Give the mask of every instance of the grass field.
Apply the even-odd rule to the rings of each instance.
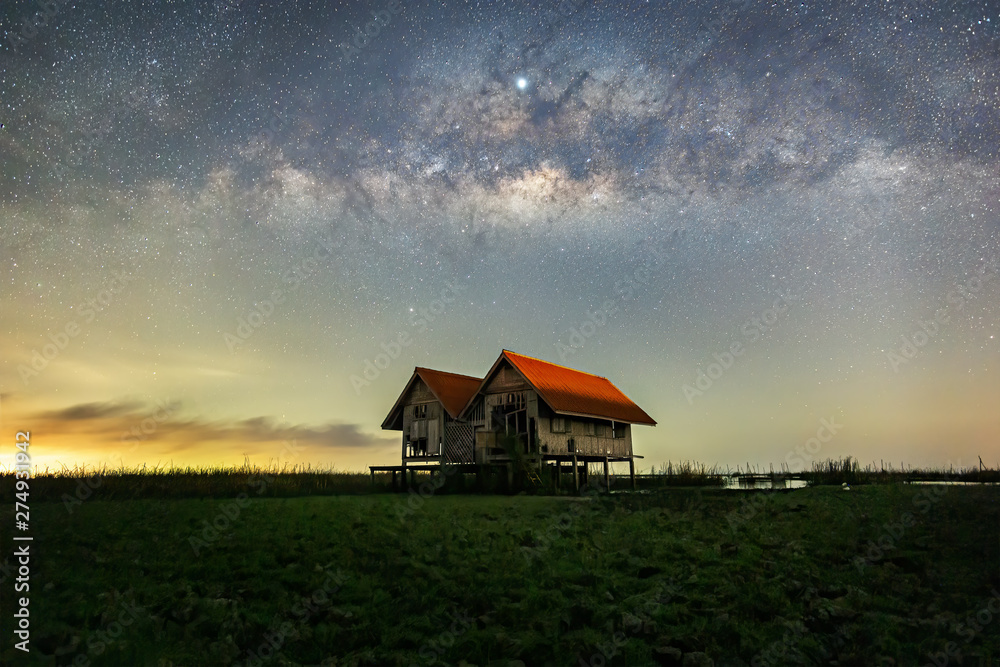
[[[651,493],[565,497],[440,495],[424,499],[393,494],[269,497],[252,486],[215,499],[42,501],[31,506],[31,654],[14,650],[10,606],[16,567],[3,572],[2,663],[6,665],[461,665],[709,665],[1000,665],[1000,489],[992,487],[885,485],[766,492],[671,488]],[[0,518],[5,535],[15,521],[6,488]]]

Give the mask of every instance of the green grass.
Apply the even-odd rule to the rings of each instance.
[[[284,497],[310,495],[363,494],[389,490],[391,475],[377,474],[374,486],[369,474],[320,469],[304,466],[263,467],[246,464],[238,467],[190,468],[138,467],[134,468],[80,467],[51,471],[34,471],[31,481],[31,496],[33,501],[59,501],[71,504],[76,500],[117,500],[183,498],[232,498],[245,491],[268,497]],[[0,472],[0,492],[4,500],[11,499],[15,482],[15,474],[12,470]]]
[[[831,459],[813,463],[809,472],[803,473],[802,477],[810,484],[882,484],[912,481],[939,481],[1000,484],[1000,469],[986,468],[980,459],[979,465],[956,469],[918,469],[902,466],[896,469],[891,463],[875,462],[862,466],[858,460],[848,456],[837,460]]]
[[[194,499],[86,500],[69,508],[61,502],[32,502],[31,654],[26,657],[11,647],[10,576],[3,581],[0,662],[6,665],[241,665],[269,639],[277,647],[266,664],[406,665],[451,664],[506,665],[513,659],[532,665],[695,663],[703,652],[718,665],[809,664],[923,664],[954,641],[966,664],[1000,664],[1000,612],[978,631],[964,623],[987,606],[993,588],[1000,590],[1000,488],[873,485],[843,491],[832,486],[779,492],[669,489],[654,493],[583,498],[515,496],[434,496],[406,512],[408,496],[387,494],[283,498],[250,492],[240,508],[234,498]],[[13,506],[0,505],[0,526],[14,526]],[[205,523],[218,522],[217,533],[205,533]]]
[[[392,474],[328,470],[306,466],[261,467],[246,464],[236,467],[194,468],[136,467],[67,468],[34,472],[31,484],[31,501],[60,501],[70,506],[80,501],[185,498],[232,498],[241,493],[250,491],[261,497],[283,497],[383,493],[391,490]],[[861,467],[855,458],[814,462],[811,470],[796,475],[810,485],[889,484],[928,480],[1000,484],[1000,470],[981,467],[948,470],[900,468],[873,463]],[[637,489],[658,490],[667,487],[723,487],[734,482],[733,474],[752,474],[757,478],[746,478],[741,481],[752,488],[759,481],[769,482],[775,488],[784,487],[791,474],[784,470],[759,471],[749,467],[733,471],[690,461],[675,463],[667,461],[650,473],[637,474]],[[515,476],[514,491],[525,490],[533,494],[570,493],[571,479],[564,465],[561,490],[556,489],[552,466],[545,466],[541,473],[542,486],[531,484],[519,470]],[[436,495],[476,492],[474,475],[449,473],[443,476],[443,486],[432,483]],[[483,476],[483,491],[508,493],[507,474],[501,468]],[[0,498],[10,499],[16,477],[13,469],[0,470]],[[415,472],[415,487],[432,480],[431,472]],[[601,465],[594,465],[591,471],[591,480],[600,485],[603,478]],[[628,475],[613,478],[612,488],[628,488]]]

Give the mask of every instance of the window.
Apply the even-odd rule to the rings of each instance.
[[[617,439],[626,438],[628,434],[629,430],[629,424],[616,423],[614,421],[612,424],[612,437]]]
[[[427,419],[427,404],[413,405],[413,419]]]
[[[604,428],[604,424],[596,422],[585,422],[585,431],[587,435],[600,437],[604,436],[605,432]]]
[[[503,405],[506,407],[507,411],[523,409],[526,407],[526,399],[525,392],[512,392],[504,395],[503,398]]]
[[[554,433],[564,433],[568,431],[568,424],[566,419],[562,417],[553,417],[551,421],[551,431]]]

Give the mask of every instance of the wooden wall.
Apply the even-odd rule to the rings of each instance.
[[[505,362],[498,368],[496,373],[487,385],[482,391],[487,394],[526,390],[530,389],[530,385],[524,379],[518,371]]]
[[[565,417],[568,433],[553,433],[551,427],[554,414],[538,419],[539,444],[548,448],[547,454],[569,454],[569,440],[573,438],[575,453],[590,455],[631,456],[632,450],[631,429],[629,424],[617,423],[616,427],[624,430],[624,437],[612,438],[611,422],[606,420],[589,420],[604,425],[605,433],[599,436],[587,434],[586,419]]]
[[[418,377],[403,400],[403,423],[402,442],[404,446],[411,434],[415,437],[427,437],[429,433],[436,433],[439,438],[443,437],[445,430],[444,426],[446,414],[442,405],[435,399],[433,394],[423,381]],[[414,428],[414,405],[427,405],[427,414],[426,423],[418,428]],[[430,421],[436,422],[436,427],[430,425]]]

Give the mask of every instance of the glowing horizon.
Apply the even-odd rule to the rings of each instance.
[[[155,4],[123,26],[109,4],[67,7],[29,39],[12,32],[0,85],[2,304],[0,326],[0,431],[30,430],[35,465],[235,465],[289,460],[286,442],[296,442],[291,463],[353,470],[399,462],[399,434],[379,427],[415,366],[481,376],[503,348],[607,377],[659,423],[632,429],[643,470],[672,459],[724,466],[801,464],[844,457],[925,467],[1000,465],[1000,100],[999,14],[990,8],[788,7],[603,6],[575,3],[473,10],[372,1],[347,7],[180,7],[162,13]],[[354,380],[388,348],[397,352],[362,384]],[[37,10],[11,7],[14,26]],[[13,445],[0,452],[0,467],[13,465]]]

